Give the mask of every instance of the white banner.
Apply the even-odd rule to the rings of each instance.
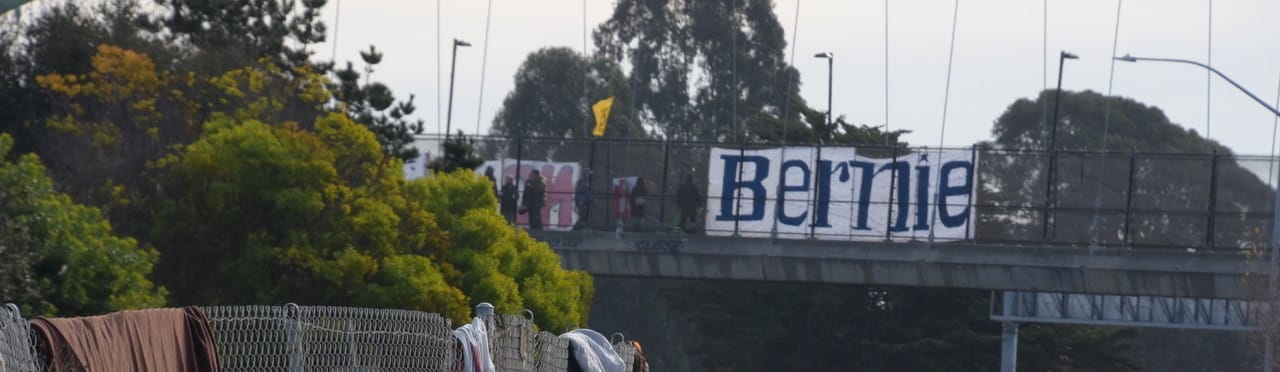
[[[880,241],[887,238],[896,241],[927,240],[932,233],[935,240],[948,241],[971,239],[973,235],[973,204],[975,197],[976,154],[968,150],[919,150],[893,158],[872,158],[858,155],[857,149],[848,147],[832,148],[789,147],[763,150],[712,149],[710,160],[706,230],[709,235],[729,236],[735,233],[749,237],[768,237],[776,230],[779,238],[808,238],[811,234],[815,239]]]
[[[575,162],[545,162],[524,160],[520,162],[518,170],[516,159],[507,159],[487,161],[475,169],[476,174],[483,175],[486,168],[494,168],[496,181],[500,188],[504,177],[520,178],[517,187],[522,198],[524,185],[531,171],[537,170],[546,178],[547,192],[546,196],[547,202],[541,212],[544,228],[548,230],[570,230],[576,222],[578,217],[574,206],[573,198],[576,184],[580,174],[580,165]],[[528,225],[528,214],[519,214],[516,221],[517,225]]]

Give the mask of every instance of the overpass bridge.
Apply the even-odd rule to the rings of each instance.
[[[534,138],[477,137],[476,148],[488,160],[477,172],[490,168],[520,184],[536,169],[547,179],[547,205],[540,211],[547,229],[529,231],[560,253],[565,267],[599,275],[839,283],[896,286],[950,287],[992,290],[1244,300],[1259,297],[1269,274],[1274,207],[1276,158],[1211,152],[1202,154],[1006,149],[984,147],[938,148],[711,143],[628,139]],[[681,208],[680,191],[689,182],[697,189],[698,217],[694,234],[668,233]],[[646,207],[642,217],[633,217],[627,185],[644,184]],[[579,183],[589,185],[594,203],[585,210],[573,202]],[[615,232],[619,217],[630,219],[622,233]],[[521,214],[515,223],[528,227],[528,216]]]
[[[1192,252],[1164,249],[1091,250],[1080,246],[1034,244],[999,244],[970,241],[941,243],[915,242],[853,242],[730,237],[660,233],[569,231],[529,231],[532,236],[549,244],[559,255],[566,269],[582,270],[595,275],[636,277],[838,283],[869,285],[960,288],[1005,291],[1045,292],[1137,296],[1155,296],[1244,300],[1257,298],[1264,293],[1268,272],[1266,260],[1237,252]]]

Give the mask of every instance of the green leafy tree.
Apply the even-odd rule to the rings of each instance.
[[[528,55],[514,76],[514,89],[506,96],[493,124],[492,133],[516,137],[588,138],[595,124],[595,118],[589,107],[603,99],[613,96],[614,100],[605,137],[646,137],[631,102],[631,88],[617,63],[602,58],[588,59],[568,47],[542,48]]]
[[[590,296],[590,278],[583,273],[564,272],[551,249],[514,230],[496,213],[496,201],[486,181],[467,171],[405,183],[398,158],[385,156],[374,134],[344,115],[336,112],[316,121],[314,134],[295,125],[274,126],[222,116],[206,124],[205,136],[155,164],[163,194],[157,201],[153,240],[164,249],[157,276],[174,290],[176,303],[228,304],[297,302],[335,305],[397,307],[439,312],[459,322],[468,318],[471,305],[487,300],[506,313],[529,307],[539,314],[540,325],[554,327],[585,323]]]
[[[797,109],[787,110],[786,101],[797,95],[800,84],[799,73],[784,61],[785,40],[783,30],[774,13],[772,0],[710,1],[669,0],[661,1],[623,0],[617,3],[613,15],[595,31],[594,40],[604,56],[619,62],[626,60],[631,64],[631,83],[636,90],[636,102],[670,139],[725,140],[748,136],[764,125],[768,117],[798,120]]]
[[[119,310],[161,306],[165,302],[166,290],[153,284],[147,279],[157,258],[156,250],[139,247],[134,239],[115,235],[110,224],[97,209],[73,203],[68,195],[57,193],[44,167],[36,156],[28,154],[0,164],[0,223],[0,238],[7,244],[0,249],[0,255],[6,256],[3,292],[35,314],[69,316],[96,314]],[[0,134],[0,157],[8,157],[14,143],[11,136]]]
[[[361,50],[360,54],[365,64],[365,83],[360,83],[360,75],[349,61],[344,69],[334,71],[338,81],[334,90],[343,107],[354,119],[374,132],[387,155],[407,160],[417,157],[417,149],[412,146],[414,140],[413,135],[422,132],[424,123],[421,119],[414,121],[406,118],[416,110],[413,94],[406,101],[396,102],[391,89],[382,83],[369,81],[376,65],[381,62],[383,55],[372,44],[367,52]]]
[[[1051,215],[1051,238],[1088,243],[1095,234],[1092,211],[1099,201],[1102,210],[1097,223],[1099,243],[1114,245],[1144,245],[1159,248],[1207,248],[1207,222],[1215,161],[1218,172],[1213,243],[1217,249],[1245,249],[1255,246],[1259,235],[1269,230],[1268,218],[1258,216],[1269,212],[1271,190],[1266,183],[1238,163],[1230,149],[1169,121],[1160,109],[1125,98],[1109,98],[1091,91],[1062,93],[1057,141],[1054,206],[1087,211],[1082,213],[1061,212]],[[1049,158],[996,151],[982,159],[980,179],[984,180],[979,198],[995,205],[979,212],[978,235],[1029,240],[1041,239],[1043,216],[1038,208],[1044,207]],[[1013,102],[992,128],[993,141],[980,145],[1000,150],[1049,149],[1049,126],[1041,124],[1041,103],[1054,99],[1052,91],[1044,91],[1036,101],[1024,99]],[[1097,154],[1084,155],[1070,151],[1097,150],[1102,142],[1102,127],[1110,104],[1108,151],[1116,151],[1102,162]],[[1137,212],[1127,217],[1122,211],[1129,203]],[[1133,182],[1130,196],[1130,174]]]

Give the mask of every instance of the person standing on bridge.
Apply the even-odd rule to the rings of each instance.
[[[691,222],[696,222],[699,206],[703,198],[698,188],[694,182],[694,178],[693,174],[687,174],[678,189],[677,192],[677,205],[680,215],[678,218],[678,223],[677,228],[687,233],[693,231],[689,226]]]
[[[640,231],[644,229],[645,206],[647,202],[647,198],[644,179],[641,177],[637,177],[630,193],[630,201],[631,215],[636,221],[637,231]]]
[[[509,224],[515,224],[518,210],[518,206],[519,192],[514,180],[511,176],[505,176],[499,195],[500,207],[500,211]]]
[[[524,186],[523,201],[523,205],[521,209],[525,210],[529,216],[529,228],[532,230],[540,230],[543,228],[541,212],[546,202],[546,184],[539,170],[532,170]]]
[[[589,182],[587,177],[583,177],[578,180],[574,196],[574,202],[578,215],[578,220],[574,229],[586,229],[589,225],[590,209],[593,201],[593,197]]]

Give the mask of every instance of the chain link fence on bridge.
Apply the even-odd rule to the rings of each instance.
[[[463,365],[462,354],[457,350],[451,322],[438,314],[407,310],[320,306],[217,306],[201,308],[207,318],[212,331],[222,369],[229,372],[292,371],[367,371],[371,372],[420,371],[456,371]],[[499,315],[486,320],[491,356],[498,371],[529,372],[560,372],[569,370],[569,342],[552,333],[535,329],[530,311],[521,315]],[[9,304],[0,316],[0,371],[37,372],[42,370],[28,321],[19,314],[16,306]],[[627,363],[627,372],[631,372],[631,363],[636,350],[625,342],[617,342],[613,348]]]
[[[975,193],[969,205],[945,205],[955,211],[972,207],[973,241],[992,243],[1040,243],[1082,246],[1192,250],[1243,251],[1263,247],[1270,236],[1275,180],[1280,174],[1278,158],[1217,153],[1185,154],[1123,152],[1014,150],[976,147],[947,149],[971,153],[977,168]],[[709,158],[713,148],[747,151],[781,147],[777,144],[741,144],[615,139],[477,137],[477,149],[483,158],[497,161],[509,172],[536,162],[553,184],[547,209],[555,208],[552,216],[583,216],[572,203],[574,180],[585,178],[590,184],[594,200],[585,219],[577,221],[578,229],[615,231],[624,218],[627,231],[673,231],[680,227],[677,188],[686,177],[692,176],[704,198],[694,232],[706,226],[707,210],[717,211],[721,200],[707,197]],[[639,177],[645,181],[648,203],[642,215],[636,217],[623,211],[610,182],[617,177]],[[858,155],[881,159],[906,159],[940,149],[872,146],[855,146]],[[874,217],[889,220],[900,212],[893,192],[889,202],[873,201],[873,209],[888,210],[887,215]],[[814,204],[814,196],[804,192],[789,192],[785,202]],[[577,175],[552,167],[548,163],[571,163],[579,167]],[[852,206],[857,200],[831,199],[832,208]],[[729,230],[709,232],[731,235],[741,231]],[[812,238],[817,232],[789,238]],[[880,176],[899,176],[891,169]],[[566,228],[570,226],[548,224],[548,228]],[[771,201],[780,195],[765,195]],[[854,146],[827,146],[823,149]]]

